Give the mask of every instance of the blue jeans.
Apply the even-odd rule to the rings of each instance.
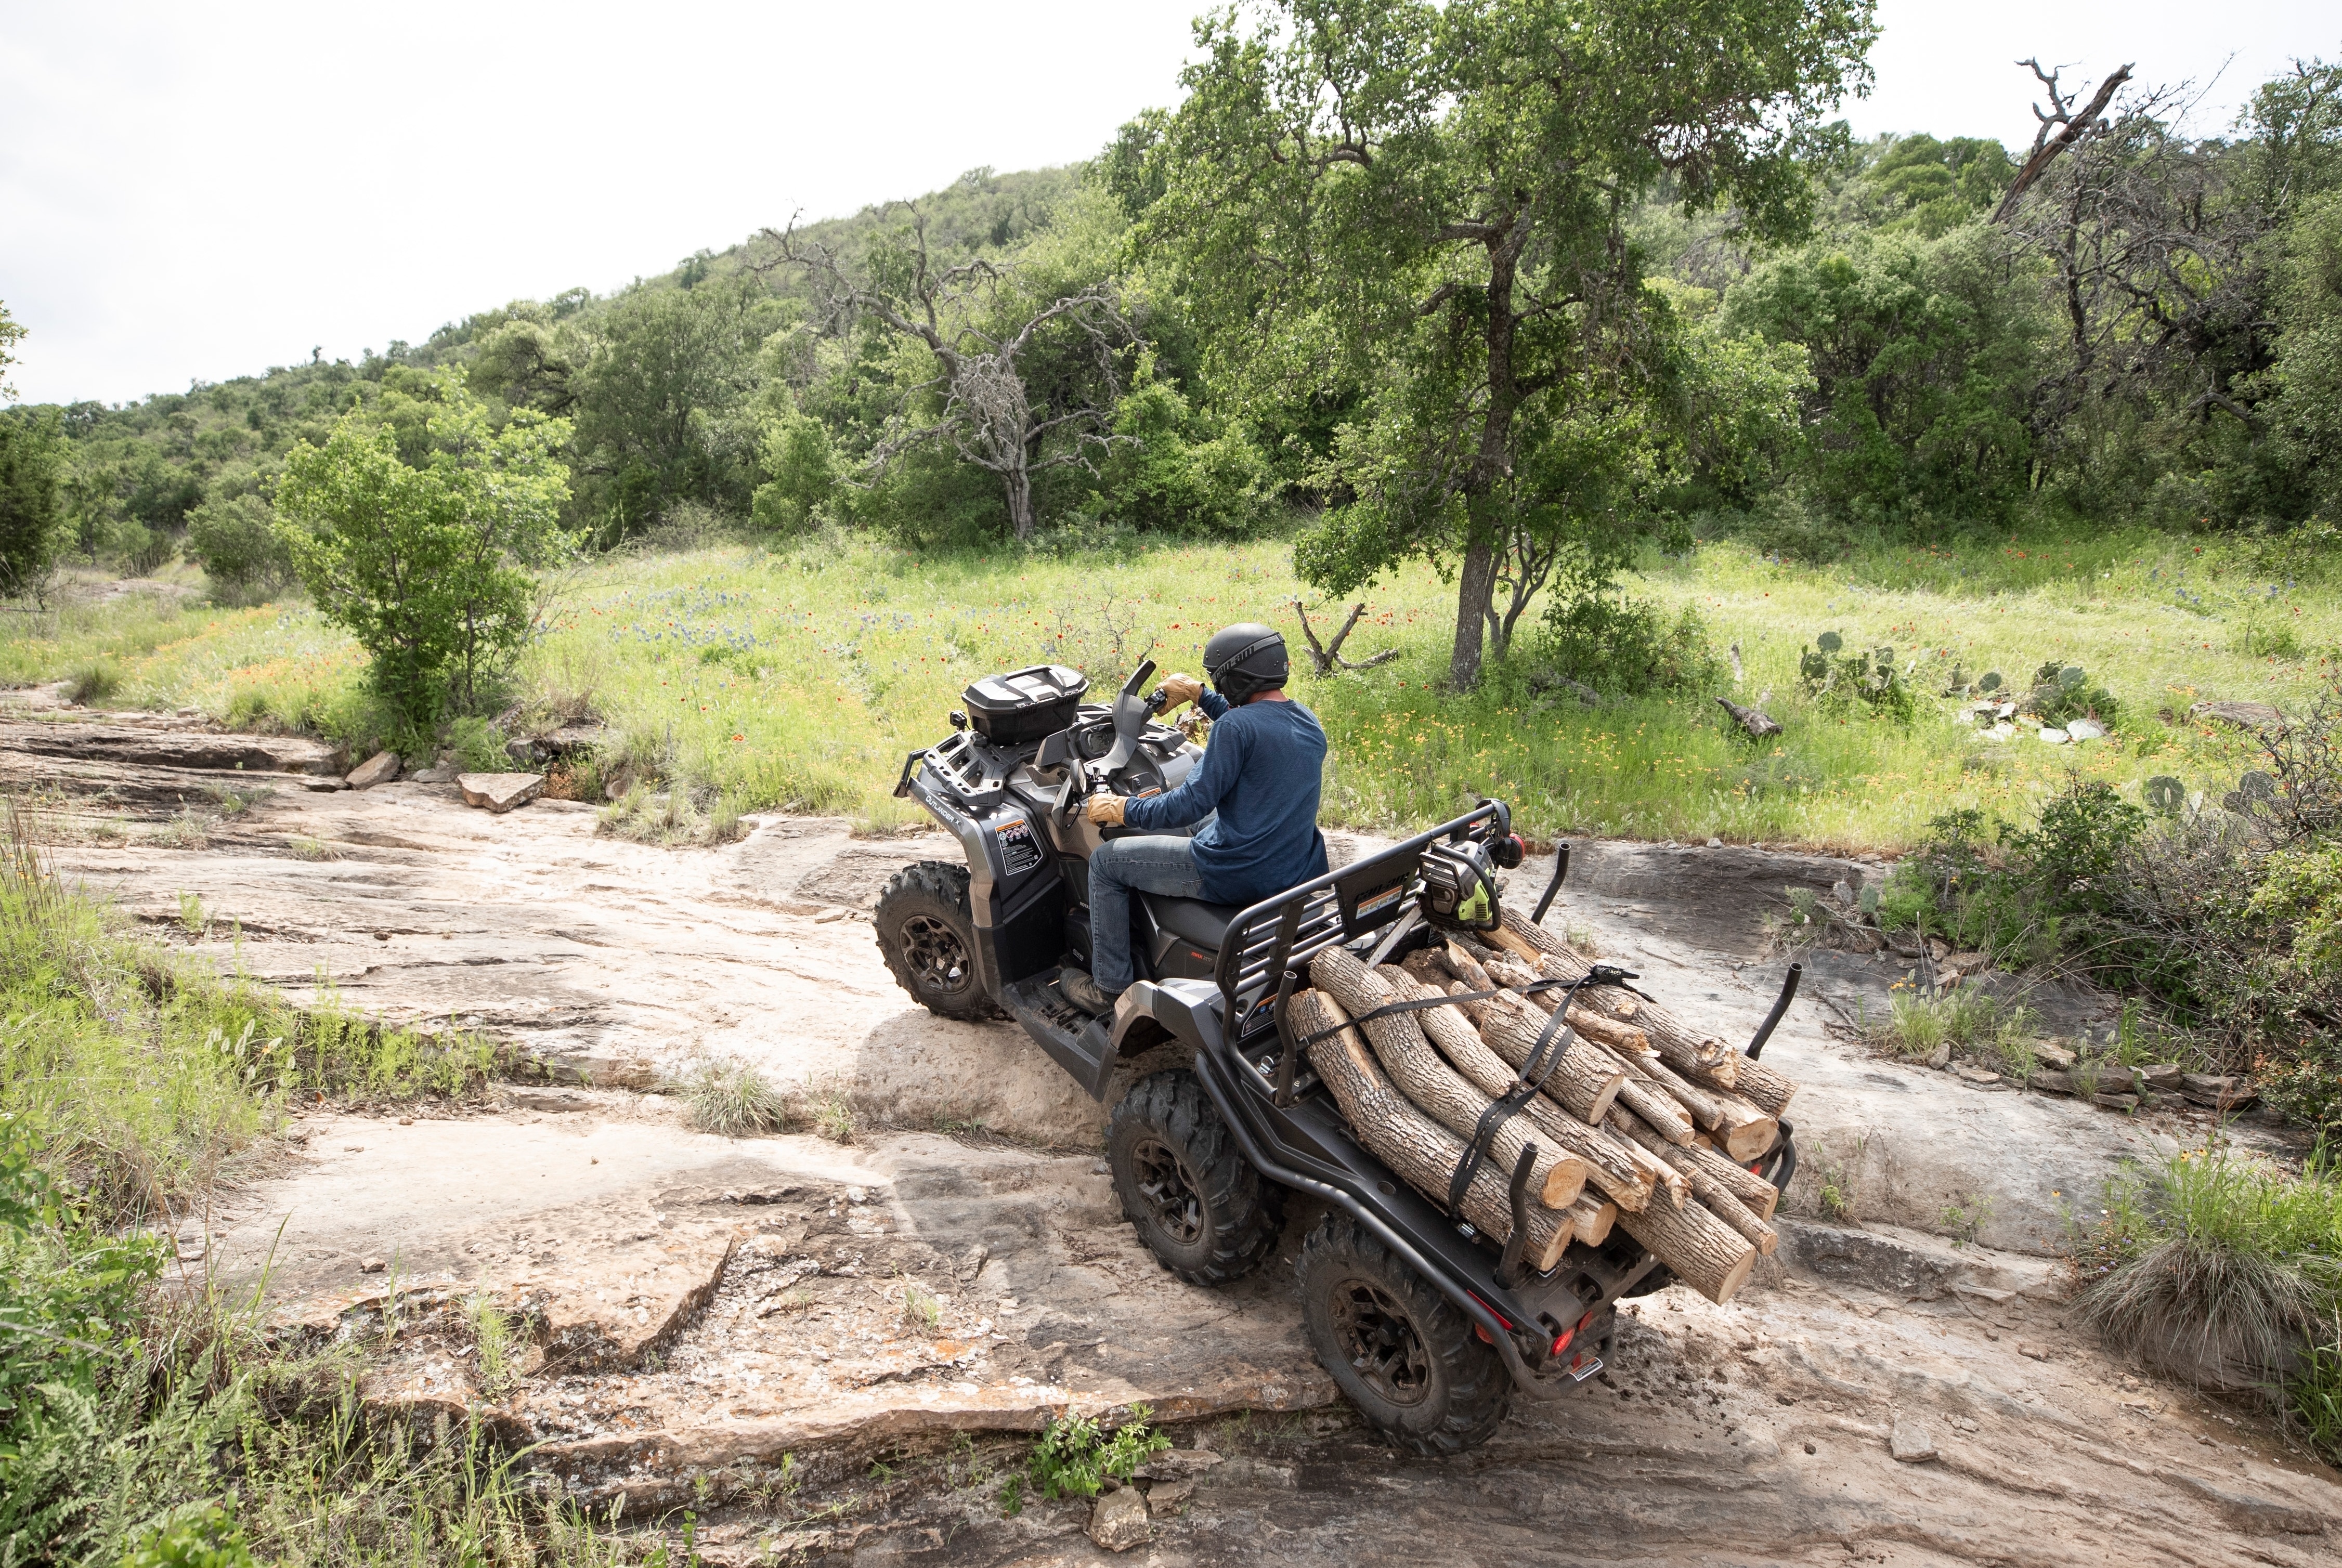
[[[1204,888],[1196,866],[1192,837],[1183,834],[1125,836],[1103,844],[1088,860],[1088,877],[1092,977],[1100,990],[1112,996],[1132,984],[1130,893],[1134,890],[1190,899],[1200,899]]]

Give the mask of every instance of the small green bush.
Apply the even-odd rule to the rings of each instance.
[[[291,554],[273,509],[262,495],[250,494],[208,501],[188,513],[185,557],[204,569],[217,601],[233,604],[262,601],[282,591],[294,578]]]
[[[1656,603],[1594,589],[1556,594],[1546,612],[1541,634],[1528,652],[1531,671],[1581,683],[1606,696],[1635,696],[1656,691],[1697,691],[1715,685],[1721,678],[1722,662],[1712,646],[1705,622],[1688,604],[1671,619]]]
[[[1131,1420],[1108,1435],[1094,1417],[1073,1415],[1051,1419],[1027,1461],[1027,1475],[1045,1498],[1096,1497],[1108,1478],[1124,1484],[1150,1456],[1171,1447],[1168,1437],[1154,1431],[1148,1423],[1153,1411],[1146,1404],[1131,1406]]]

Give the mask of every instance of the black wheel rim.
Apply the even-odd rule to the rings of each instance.
[[[966,945],[949,924],[932,916],[914,914],[902,923],[900,929],[903,955],[923,991],[946,995],[966,990],[972,982],[972,968]]]
[[[1338,1283],[1333,1293],[1332,1319],[1346,1359],[1372,1393],[1396,1405],[1416,1405],[1427,1398],[1431,1384],[1429,1356],[1405,1307],[1377,1284],[1359,1278]]]
[[[1177,1153],[1159,1140],[1148,1138],[1139,1141],[1132,1149],[1131,1166],[1134,1184],[1156,1228],[1168,1239],[1181,1245],[1194,1244],[1205,1233],[1204,1206]]]

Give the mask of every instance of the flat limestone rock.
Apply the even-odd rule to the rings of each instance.
[[[1894,1423],[1888,1439],[1891,1457],[1898,1463],[1923,1463],[1937,1458],[1937,1451],[1931,1436],[1925,1428],[1908,1420],[1898,1418]]]
[[[531,773],[458,774],[456,780],[467,804],[502,814],[535,799],[544,787],[544,775]]]
[[[397,753],[386,750],[378,753],[349,774],[345,781],[348,787],[354,790],[362,790],[395,780],[401,772],[402,761]]]
[[[2287,722],[2281,713],[2271,704],[2254,701],[2217,700],[2198,702],[2187,710],[2189,717],[2216,719],[2240,728],[2257,731],[2269,730],[2281,732],[2287,728]]]
[[[1096,1497],[1086,1533],[1093,1543],[1108,1552],[1122,1553],[1151,1540],[1151,1525],[1147,1501],[1136,1489],[1126,1486]]]
[[[0,723],[0,748],[31,755],[157,769],[280,773],[339,778],[348,764],[344,747],[302,737],[215,733],[102,719],[22,720]]]

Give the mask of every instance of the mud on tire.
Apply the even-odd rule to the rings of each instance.
[[[976,941],[969,898],[970,874],[965,867],[943,862],[922,861],[894,873],[879,896],[874,915],[876,940],[887,967],[903,988],[936,1015],[960,1020],[979,1020],[1001,1015],[978,982],[975,959]]]
[[[1304,1243],[1298,1264],[1306,1330],[1318,1358],[1366,1423],[1390,1444],[1426,1456],[1456,1455],[1491,1437],[1508,1410],[1513,1384],[1496,1351],[1477,1337],[1474,1324],[1428,1283],[1338,1210],[1326,1214]]]
[[[1124,1212],[1162,1265],[1186,1283],[1206,1286],[1230,1283],[1256,1270],[1273,1251],[1280,1227],[1279,1189],[1264,1182],[1245,1158],[1194,1074],[1176,1068],[1143,1078],[1116,1105],[1108,1128],[1108,1160]]]

